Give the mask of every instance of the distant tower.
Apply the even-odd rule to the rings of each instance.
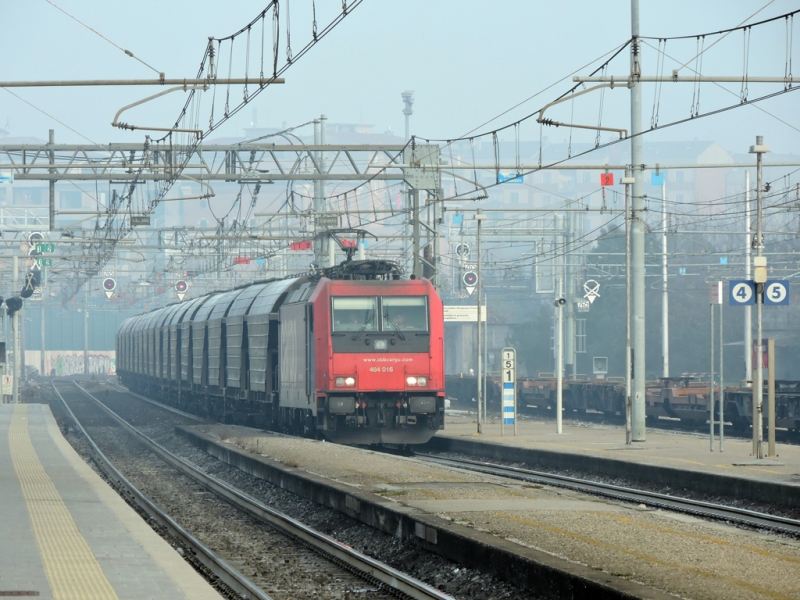
[[[400,94],[406,107],[403,109],[403,113],[405,116],[405,138],[407,142],[410,138],[410,116],[414,113],[412,108],[414,101],[414,91],[405,91]]]

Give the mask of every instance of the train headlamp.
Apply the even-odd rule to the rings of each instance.
[[[427,386],[427,377],[423,376],[407,376],[406,381],[407,385],[412,387],[423,386]]]
[[[355,377],[335,377],[335,387],[355,387]]]

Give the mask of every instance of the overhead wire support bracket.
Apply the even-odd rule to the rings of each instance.
[[[538,114],[537,122],[544,125],[559,127],[564,127],[586,129],[597,131],[608,131],[618,133],[621,139],[628,137],[628,130],[620,128],[612,128],[597,126],[566,123],[544,118],[544,114],[547,109],[555,105],[562,103],[593,91],[605,88],[615,88],[615,83],[612,75],[609,83],[604,83],[558,99],[546,105],[540,110]],[[630,87],[630,81],[627,86]]]
[[[160,131],[171,132],[194,133],[198,139],[202,139],[203,135],[202,130],[180,128],[146,127],[127,124],[118,122],[119,116],[125,111],[154,99],[172,92],[179,91],[198,90],[205,91],[209,89],[208,82],[204,82],[203,85],[185,85],[170,88],[125,106],[118,110],[113,119],[111,125],[122,129],[135,130]]]

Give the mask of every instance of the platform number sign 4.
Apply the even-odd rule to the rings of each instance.
[[[729,304],[735,306],[751,305],[755,303],[755,285],[753,281],[747,280],[731,280],[729,290]]]

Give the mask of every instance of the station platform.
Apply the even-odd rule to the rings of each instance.
[[[48,406],[40,404],[0,405],[0,596],[98,600],[189,599],[217,600],[222,597],[86,464],[63,437]]]
[[[445,430],[438,431],[431,446],[439,450],[459,451],[459,441],[484,445],[497,457],[497,452],[527,454],[526,462],[633,479],[745,500],[755,500],[792,508],[800,508],[800,445],[776,444],[776,456],[758,459],[753,456],[751,439],[725,437],[723,452],[719,451],[719,439],[715,437],[714,450],[710,451],[709,434],[646,429],[646,441],[625,445],[625,428],[564,419],[561,434],[556,433],[556,420],[544,420],[523,416],[518,420],[516,437],[512,425],[505,425],[502,436],[499,419],[490,417],[478,435],[475,413],[448,411]],[[766,440],[762,449],[767,450]]]
[[[800,597],[800,579],[795,576],[800,562],[800,542],[777,535],[748,531],[686,515],[594,497],[564,489],[513,481],[393,455],[230,425],[179,426],[176,430],[204,451],[252,475],[336,509],[396,537],[410,539],[432,551],[469,566],[491,570],[496,575],[550,597],[591,598],[645,598],[663,600],[674,597],[731,600],[765,598],[784,600]],[[471,437],[465,422],[462,434]],[[448,435],[460,435],[454,426]]]

